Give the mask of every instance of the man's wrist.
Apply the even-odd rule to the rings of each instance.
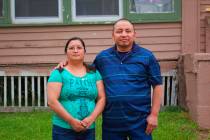
[[[153,110],[150,114],[153,116],[158,116],[159,112],[154,112]]]

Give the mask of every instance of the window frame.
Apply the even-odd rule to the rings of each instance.
[[[4,16],[0,17],[0,25],[3,25],[11,23],[10,22],[9,18],[10,12],[9,13],[10,5],[10,1],[8,0],[3,0],[3,15]]]
[[[174,22],[181,21],[181,9],[182,5],[181,4],[181,0],[173,0],[174,4],[174,12],[172,13],[130,13],[129,10],[129,0],[126,0],[125,5],[127,6],[124,8],[126,16],[124,17],[126,17],[133,22],[138,23],[144,23],[161,22]]]
[[[62,7],[63,5],[62,0],[58,0],[58,17],[44,17],[36,18],[32,17],[28,18],[20,18],[16,19],[15,16],[15,0],[11,0],[11,16],[12,24],[38,24],[53,23],[62,23],[63,21]]]
[[[105,17],[107,18],[99,20],[92,18],[91,20],[88,16],[87,18],[89,19],[81,20],[75,20],[73,16],[73,6],[72,0],[61,0],[60,5],[61,9],[60,10],[60,14],[62,15],[62,19],[58,22],[39,22],[35,23],[29,22],[20,23],[22,22],[17,23],[12,21],[12,12],[11,14],[12,9],[11,2],[13,0],[3,0],[3,17],[0,17],[0,26],[34,26],[55,25],[69,25],[90,24],[109,24],[120,18],[124,17],[130,20],[135,23],[140,23],[169,22],[177,22],[181,21],[181,8],[182,10],[181,4],[181,0],[174,0],[174,13],[139,13],[141,14],[135,13],[129,13],[129,0],[118,0],[122,3],[118,5],[122,7],[120,9],[119,7],[120,15],[122,15],[118,17],[110,20],[110,17]]]

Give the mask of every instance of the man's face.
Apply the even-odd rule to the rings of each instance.
[[[133,25],[127,21],[123,21],[123,20],[115,24],[113,31],[112,37],[114,41],[118,47],[123,49],[130,48],[131,48],[135,38],[135,33]]]

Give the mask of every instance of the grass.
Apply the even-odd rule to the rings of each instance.
[[[51,113],[49,112],[35,112],[31,113],[0,113],[0,139],[3,140],[50,140],[51,138],[51,119],[50,121]]]
[[[29,113],[0,113],[0,139],[3,140],[51,140],[51,113],[49,112],[31,112]],[[176,107],[176,108],[171,107],[165,109],[160,113],[159,120],[159,124],[158,129],[155,130],[153,134],[153,140],[197,140],[199,129],[198,131],[198,126],[192,121],[189,118],[187,113]],[[96,126],[96,140],[101,140],[101,119],[100,117],[97,121]]]
[[[160,113],[159,120],[159,124],[158,129],[155,130],[153,134],[153,136],[154,140],[197,140],[198,132],[198,127],[189,117],[187,113],[187,112],[182,111],[180,108],[174,107],[166,108],[166,109]]]

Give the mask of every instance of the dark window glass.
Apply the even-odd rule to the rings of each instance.
[[[76,16],[90,16],[88,15],[92,16],[105,15],[119,15],[119,0],[75,0],[76,6]]]
[[[3,0],[0,0],[0,17],[4,16],[3,15]]]
[[[58,0],[16,0],[15,3],[15,17],[58,17]]]

